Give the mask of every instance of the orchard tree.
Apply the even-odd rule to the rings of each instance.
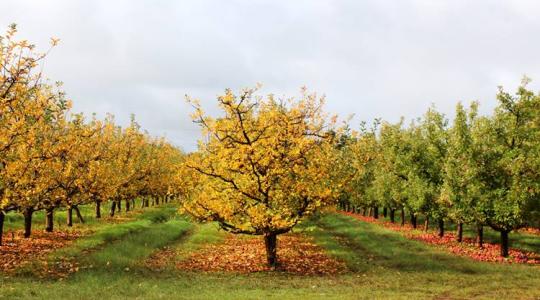
[[[446,208],[440,201],[441,191],[444,180],[444,162],[447,155],[448,139],[448,131],[447,133],[448,121],[444,115],[436,111],[432,106],[425,114],[421,122],[418,127],[419,133],[418,139],[420,142],[418,152],[422,154],[416,160],[416,178],[420,178],[422,194],[420,196],[424,201],[424,212],[426,216],[425,223],[425,229],[427,230],[430,217],[438,221],[439,225],[439,235],[442,236],[444,229],[444,220],[447,214]],[[458,225],[458,231],[462,234],[462,225]]]
[[[413,228],[417,228],[417,219],[419,214],[425,214],[429,211],[432,197],[432,188],[430,183],[427,179],[428,174],[426,168],[430,161],[429,155],[427,152],[428,143],[424,137],[421,128],[416,122],[412,122],[404,133],[404,147],[400,157],[400,163],[403,173],[407,179],[405,187],[406,200],[405,204],[409,211],[410,215],[410,221]]]
[[[350,200],[354,207],[363,207],[365,213],[368,206],[372,212],[374,217],[378,218],[379,199],[374,193],[373,185],[374,175],[377,164],[377,159],[379,155],[378,143],[376,134],[379,120],[375,120],[372,128],[368,129],[365,123],[361,123],[360,132],[354,133],[355,139],[351,141],[349,154],[351,158],[350,166],[354,169],[350,180],[348,180],[346,185]]]
[[[54,199],[61,202],[67,209],[67,226],[72,226],[73,222],[73,210],[82,224],[84,220],[79,210],[78,206],[92,202],[91,195],[87,190],[88,184],[86,180],[85,174],[89,173],[89,167],[92,162],[100,160],[102,155],[99,150],[99,135],[102,129],[101,122],[94,120],[90,123],[86,123],[82,114],[74,114],[69,121],[65,122],[62,127],[58,128],[56,133],[59,137],[52,147],[54,166],[49,176],[54,179],[56,186],[56,191]],[[52,219],[52,211],[56,206],[48,208],[48,219]]]
[[[97,132],[92,137],[94,140],[92,158],[86,166],[84,171],[80,174],[82,183],[80,185],[84,192],[95,205],[95,218],[101,218],[101,205],[114,195],[115,185],[113,163],[115,158],[114,147],[114,135],[116,128],[113,117],[109,115],[102,121],[93,120],[92,123],[96,128]]]
[[[138,173],[142,158],[144,154],[143,148],[146,142],[145,137],[140,131],[140,127],[135,121],[133,115],[130,125],[123,129],[119,127],[116,128],[112,151],[113,160],[111,166],[113,172],[111,175],[111,182],[114,192],[111,196],[111,206],[110,215],[114,216],[116,210],[121,211],[121,201],[126,199],[126,209],[129,210],[129,201],[138,195],[139,188],[136,184],[138,179],[142,175]]]
[[[501,234],[501,256],[508,256],[509,241],[508,234],[512,231],[528,225],[537,217],[540,210],[540,183],[539,152],[540,130],[539,126],[540,96],[527,89],[528,79],[525,79],[514,96],[500,88],[497,97],[500,105],[496,108],[493,118],[482,118],[475,128],[475,139],[480,145],[481,160],[480,165],[480,178],[487,189],[486,198],[488,202],[486,206],[486,223]]]
[[[47,116],[52,103],[57,99],[61,98],[62,93],[56,91],[51,87],[41,82],[41,74],[35,71],[40,61],[45,57],[47,53],[36,53],[34,45],[24,40],[16,40],[17,26],[13,24],[0,39],[0,246],[2,242],[2,237],[4,218],[6,212],[19,209],[18,203],[11,198],[7,200],[5,193],[8,184],[4,175],[6,166],[12,160],[14,148],[19,143],[28,139],[28,132],[40,127]],[[57,40],[52,39],[52,46],[56,45]]]
[[[4,187],[3,192],[3,202],[13,206],[23,214],[25,222],[25,237],[29,237],[31,232],[32,216],[35,211],[43,209],[55,202],[54,192],[58,188],[53,176],[55,167],[53,159],[55,157],[54,150],[58,144],[61,134],[59,129],[63,127],[64,105],[62,101],[58,103],[51,102],[48,110],[44,112],[45,116],[37,120],[28,121],[31,125],[24,134],[24,139],[14,144],[4,158],[4,165],[1,174]],[[54,99],[53,96],[47,99]]]
[[[217,99],[223,114],[219,119],[207,116],[197,101],[187,99],[195,107],[194,120],[202,127],[204,138],[199,144],[199,153],[190,156],[185,165],[201,174],[202,184],[197,185],[193,194],[183,201],[183,209],[201,221],[216,221],[226,231],[237,234],[262,235],[265,242],[268,266],[274,268],[278,265],[277,250],[277,235],[288,232],[305,217],[330,204],[334,203],[341,188],[339,183],[335,183],[336,175],[333,171],[336,148],[334,144],[335,134],[331,134],[335,121],[329,124],[322,110],[324,99],[303,91],[301,100],[279,100],[270,95],[266,97],[254,96],[256,89],[246,89],[236,96],[230,89]]]
[[[480,154],[474,139],[472,130],[477,118],[478,103],[474,102],[467,111],[460,102],[456,108],[456,115],[452,126],[449,131],[448,154],[444,163],[444,182],[441,201],[448,209],[448,215],[450,219],[459,224],[471,224],[477,226],[477,242],[481,248],[483,244],[483,227],[485,224],[485,200],[486,189],[480,178],[479,168],[481,165],[479,158]]]
[[[404,204],[403,192],[405,183],[406,183],[403,179],[392,172],[389,172],[389,166],[387,161],[381,159],[376,161],[376,163],[373,168],[374,170],[374,177],[371,188],[373,195],[379,202],[382,205],[388,210],[390,220],[391,224],[395,222],[395,211],[403,208]],[[404,220],[403,215],[402,218]]]
[[[392,222],[393,220],[395,209],[401,209],[401,224],[404,225],[405,219],[405,212],[404,210],[408,200],[407,196],[408,174],[406,160],[406,156],[410,150],[410,143],[403,128],[403,120],[395,124],[383,122],[380,131],[380,154],[374,182],[375,193],[381,196],[390,208],[390,217]]]

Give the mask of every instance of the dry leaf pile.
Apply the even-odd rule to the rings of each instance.
[[[72,241],[78,238],[83,234],[79,231],[70,230],[72,231],[57,231],[50,233],[35,230],[30,238],[24,238],[22,231],[6,232],[4,236],[3,244],[0,248],[0,272],[7,273],[13,272],[17,268],[27,263],[34,261],[43,261],[43,264],[46,264],[46,256],[54,250],[65,246]]]
[[[262,237],[246,237],[235,235],[229,235],[222,244],[207,245],[184,260],[177,263],[177,268],[185,270],[211,272],[216,271],[246,273],[266,271],[270,270],[266,264],[266,255],[264,243]],[[278,260],[280,264],[278,270],[283,272],[304,275],[326,275],[342,273],[346,271],[345,264],[329,257],[320,246],[316,245],[310,238],[297,234],[287,234],[278,236]],[[165,257],[172,253],[165,251]]]

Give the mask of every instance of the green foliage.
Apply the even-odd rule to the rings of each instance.
[[[352,177],[345,189],[346,193],[342,198],[341,207],[384,207],[392,210],[405,208],[410,215],[469,224],[477,226],[489,225],[503,234],[525,226],[540,227],[540,96],[527,89],[527,78],[513,95],[500,88],[497,97],[499,105],[491,116],[478,116],[478,103],[473,102],[468,110],[459,103],[456,108],[456,115],[450,127],[445,116],[432,107],[424,115],[405,126],[403,119],[394,125],[383,121],[381,126],[368,131],[363,123],[359,132],[339,149],[350,166]]]
[[[488,224],[498,231],[510,231],[537,222],[540,209],[540,167],[538,163],[540,136],[539,120],[540,110],[540,94],[536,94],[526,89],[527,80],[526,78],[514,96],[500,88],[498,95],[499,104],[492,118],[482,118],[477,124],[475,137],[481,148],[480,180],[486,188],[486,211]]]

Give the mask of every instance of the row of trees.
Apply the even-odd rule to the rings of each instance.
[[[499,105],[491,116],[478,116],[476,102],[468,108],[458,104],[452,125],[443,114],[431,108],[420,118],[405,126],[403,121],[393,124],[377,120],[372,127],[362,124],[360,132],[351,132],[348,126],[340,127],[322,111],[323,99],[305,92],[299,100],[254,96],[256,89],[245,89],[238,95],[229,90],[217,99],[223,114],[218,119],[207,116],[197,101],[188,99],[195,109],[193,120],[201,126],[204,138],[199,145],[199,150],[188,156],[183,170],[191,185],[186,187],[183,209],[199,220],[218,222],[225,231],[264,236],[268,265],[277,266],[276,237],[289,231],[304,218],[324,207],[337,203],[346,210],[370,209],[377,218],[380,206],[395,222],[395,213],[400,210],[402,223],[407,210],[414,228],[420,215],[425,216],[427,230],[430,220],[437,221],[440,235],[444,236],[445,222],[455,222],[458,227],[457,240],[462,241],[463,223],[478,227],[478,243],[482,246],[484,226],[489,226],[501,233],[502,245],[501,255],[508,256],[508,233],[524,226],[538,226],[540,221],[540,96],[526,89],[526,80],[514,96],[501,89],[498,94]]]
[[[409,212],[412,225],[416,228],[417,216],[424,215],[427,227],[431,219],[438,223],[440,237],[444,235],[444,221],[451,221],[457,224],[457,240],[462,242],[463,224],[474,226],[478,229],[478,243],[482,247],[484,226],[489,226],[501,234],[501,256],[508,256],[508,233],[525,226],[539,226],[540,218],[540,96],[527,89],[528,79],[524,79],[516,94],[512,95],[500,88],[497,97],[499,104],[491,116],[478,115],[478,103],[473,103],[467,108],[461,104],[457,105],[455,118],[451,124],[442,114],[431,108],[420,118],[405,126],[403,120],[395,124],[377,121],[369,129],[364,123],[361,130],[344,137],[341,146],[342,155],[348,160],[348,172],[352,179],[347,185],[340,200],[340,205],[347,210],[370,209],[377,218],[379,206],[389,211],[390,219],[394,221],[396,211],[400,211],[404,223],[405,211]]]
[[[137,197],[143,198],[143,205],[148,205],[148,198],[163,199],[177,194],[178,169],[183,158],[181,151],[160,139],[152,138],[142,131],[134,120],[125,128],[115,125],[113,117],[109,116],[102,120],[92,117],[89,121],[81,114],[70,113],[70,104],[58,84],[52,85],[42,79],[42,74],[36,71],[46,54],[35,53],[34,46],[25,41],[15,41],[16,27],[12,25],[6,35],[0,38],[0,245],[5,214],[10,211],[18,211],[25,216],[25,237],[30,237],[33,213],[40,210],[46,211],[46,231],[53,231],[53,216],[55,209],[63,208],[67,209],[67,225],[71,227],[73,210],[82,221],[78,205],[95,203],[97,218],[101,217],[101,203],[111,201],[111,216],[124,200],[127,211]],[[58,42],[53,39],[53,47]]]
[[[101,204],[110,200],[112,215],[123,200],[127,209],[138,196],[148,206],[148,199],[183,195],[182,209],[201,221],[217,221],[225,231],[264,236],[269,266],[277,266],[277,236],[289,231],[304,218],[324,207],[338,203],[345,208],[371,207],[376,217],[380,206],[389,212],[393,221],[397,210],[408,211],[414,227],[419,214],[439,223],[440,235],[444,235],[444,222],[451,221],[458,223],[458,240],[462,237],[463,223],[477,226],[481,244],[483,227],[487,225],[502,233],[502,255],[508,255],[508,233],[523,226],[534,225],[539,221],[540,165],[540,96],[527,90],[525,81],[514,97],[501,89],[498,95],[500,104],[491,116],[478,116],[476,102],[466,109],[459,104],[453,124],[433,108],[406,127],[402,120],[396,124],[377,121],[370,129],[364,123],[358,133],[336,126],[336,118],[323,113],[324,98],[304,91],[301,99],[277,99],[272,95],[262,97],[255,95],[257,89],[245,89],[238,95],[229,90],[217,100],[223,114],[218,118],[209,117],[197,101],[189,100],[195,110],[192,118],[202,127],[203,137],[197,152],[185,155],[162,139],[151,138],[140,130],[135,121],[125,128],[116,126],[112,117],[85,119],[83,115],[69,113],[70,104],[58,86],[44,82],[37,68],[44,54],[35,54],[33,46],[24,41],[14,41],[15,29],[14,25],[0,41],[0,237],[5,213],[14,210],[21,212],[25,219],[25,236],[30,236],[32,215],[36,210],[46,210],[48,231],[53,231],[53,210],[62,207],[68,211],[68,225],[72,224],[72,214],[81,204],[96,203],[96,217],[100,217]]]

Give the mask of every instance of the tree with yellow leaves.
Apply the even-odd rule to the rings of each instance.
[[[305,217],[325,206],[335,202],[339,184],[334,184],[333,168],[335,156],[335,136],[332,132],[335,121],[328,123],[327,117],[322,110],[324,99],[304,91],[300,100],[279,100],[270,95],[266,97],[255,96],[256,89],[246,89],[236,96],[230,89],[217,99],[224,116],[213,118],[205,114],[198,101],[188,99],[195,109],[194,120],[203,128],[204,140],[199,143],[199,152],[189,157],[185,165],[202,176],[202,184],[195,186],[190,197],[182,202],[184,210],[199,220],[208,221],[217,221],[224,230],[237,234],[262,235],[265,242],[268,265],[274,269],[277,265],[277,235],[288,232]]]
[[[32,161],[39,160],[39,157],[34,157],[37,149],[33,149],[32,145],[39,142],[46,132],[45,128],[55,122],[56,118],[61,115],[69,106],[69,102],[64,99],[64,94],[55,87],[42,82],[40,73],[35,71],[40,61],[45,57],[46,53],[36,53],[33,45],[24,40],[15,40],[17,30],[15,25],[11,25],[5,35],[0,37],[0,245],[2,233],[5,212],[20,209],[31,201],[36,201],[27,197],[17,198],[10,196],[10,178],[6,177],[9,172],[10,166],[23,167],[22,161]],[[33,184],[37,181],[28,181],[24,184]],[[53,39],[52,46],[56,45],[57,41]]]

